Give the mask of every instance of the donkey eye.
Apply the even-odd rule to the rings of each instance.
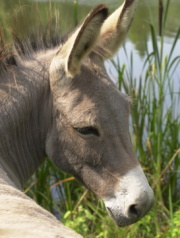
[[[94,127],[89,126],[89,127],[75,128],[74,129],[78,132],[83,135],[92,135],[99,136],[99,131]]]

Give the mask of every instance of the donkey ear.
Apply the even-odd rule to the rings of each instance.
[[[102,24],[107,17],[108,15],[108,9],[103,5],[99,5],[88,14],[88,15],[81,26],[77,28],[61,48],[57,55],[57,57],[59,57],[65,59],[65,71],[67,75],[67,76],[72,77],[79,73],[81,64],[83,59],[90,53],[96,44],[100,33],[100,31]]]
[[[134,16],[134,13],[136,8],[137,0],[125,0],[123,4],[105,20],[102,26],[99,40],[97,46],[103,54],[104,58],[109,58],[113,56],[116,52],[124,40],[125,37],[129,29]]]

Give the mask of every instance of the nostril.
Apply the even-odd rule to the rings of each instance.
[[[108,207],[106,207],[107,211],[111,214],[112,214],[111,209]]]
[[[108,207],[106,207],[107,210],[110,216],[113,218],[114,216],[110,208]]]
[[[130,218],[138,218],[141,214],[139,206],[136,204],[134,204],[130,206],[129,209],[128,214]]]

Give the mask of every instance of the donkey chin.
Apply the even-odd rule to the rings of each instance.
[[[120,179],[116,187],[115,191],[113,195],[107,198],[103,199],[107,210],[110,216],[115,222],[119,227],[123,227],[129,225],[138,221],[149,212],[153,205],[154,201],[154,195],[153,191],[149,185],[145,176],[140,166],[139,166],[129,172]]]

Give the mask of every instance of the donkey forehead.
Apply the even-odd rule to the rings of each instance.
[[[76,84],[79,90],[79,93],[83,95],[88,97],[94,104],[100,106],[98,105],[104,104],[111,107],[112,110],[118,110],[121,108],[129,108],[130,102],[131,101],[129,97],[119,91],[108,75],[105,69],[103,62],[97,58],[93,57],[92,59],[90,58],[86,61],[85,62],[82,67],[81,74],[77,76],[77,80]],[[105,108],[107,107],[102,107]]]
[[[63,96],[63,100],[65,103],[64,109],[69,115],[69,111],[73,118],[73,113],[78,113],[81,117],[81,113],[83,115],[82,120],[86,116],[90,118],[96,119],[100,119],[102,116],[105,121],[106,117],[109,121],[109,117],[119,117],[122,111],[124,116],[128,116],[129,112],[130,102],[130,98],[119,91],[109,77],[106,72],[102,63],[97,64],[97,62],[95,63],[91,59],[87,59],[82,66],[80,74],[73,78],[68,86],[64,92]]]

